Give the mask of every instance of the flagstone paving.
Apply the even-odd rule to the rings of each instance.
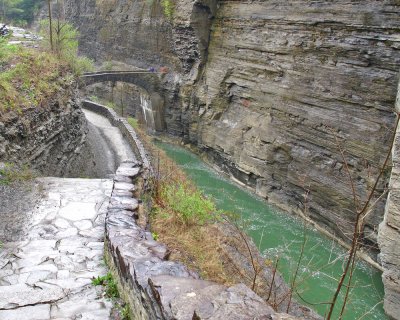
[[[4,243],[0,251],[0,320],[83,319],[101,320],[110,319],[112,303],[103,296],[101,290],[91,285],[91,279],[107,272],[103,259],[104,219],[113,184],[112,180],[100,179],[81,179],[41,178],[40,183],[43,187],[43,198],[29,213],[28,227],[20,241]]]

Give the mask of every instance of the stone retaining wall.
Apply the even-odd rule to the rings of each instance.
[[[94,102],[87,100],[83,100],[82,104],[84,108],[102,115],[108,119],[113,125],[119,128],[121,132],[125,137],[135,154],[138,159],[143,163],[143,167],[151,171],[151,166],[149,158],[145,149],[143,145],[139,139],[136,133],[128,123],[126,119],[119,117],[115,111],[110,108]]]

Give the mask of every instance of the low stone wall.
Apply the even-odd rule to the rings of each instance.
[[[145,169],[140,162],[132,160],[123,162],[117,171],[106,219],[106,238],[105,252],[106,260],[114,277],[117,279],[122,298],[129,304],[132,319],[297,319],[286,314],[278,314],[258,296],[244,284],[240,284],[228,287],[208,281],[201,280],[197,274],[190,271],[183,265],[177,262],[167,260],[168,248],[154,240],[151,233],[144,230],[137,224],[138,214],[141,210],[140,194],[138,184]]]
[[[119,128],[121,132],[125,137],[134,152],[136,156],[143,164],[144,168],[151,171],[151,164],[147,153],[143,145],[139,139],[136,133],[128,123],[126,119],[120,118],[114,110],[105,106],[88,100],[83,100],[82,104],[84,108],[102,115],[108,119],[113,125]]]

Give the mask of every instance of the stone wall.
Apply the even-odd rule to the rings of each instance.
[[[4,114],[0,120],[0,162],[8,162],[20,165],[26,165],[30,168],[38,171],[49,176],[67,176],[79,173],[79,157],[85,146],[87,131],[87,123],[73,92],[62,89],[58,94],[45,104],[24,109],[22,112],[14,111],[10,111]]]
[[[129,303],[132,319],[245,319],[257,317],[268,316],[272,319],[280,319],[281,315],[277,314],[258,296],[243,284],[236,285],[230,288],[207,281],[200,280],[198,276],[179,263],[167,260],[168,250],[165,246],[155,241],[151,234],[138,226],[137,221],[140,203],[137,182],[140,177],[141,167],[139,163],[131,162],[125,162],[118,168],[106,220],[106,239],[105,256],[113,274],[118,280],[120,290],[125,301]]]
[[[152,169],[149,156],[142,143],[139,139],[136,133],[133,129],[129,124],[125,118],[119,117],[115,111],[109,108],[97,103],[87,100],[83,100],[82,104],[84,108],[102,115],[108,119],[114,126],[118,127],[135,154],[137,158],[142,164],[145,169],[151,174]]]

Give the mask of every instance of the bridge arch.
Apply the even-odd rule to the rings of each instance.
[[[80,78],[80,83],[81,87],[103,82],[122,82],[136,85],[138,87],[143,89],[149,95],[149,101],[146,99],[141,99],[141,108],[148,127],[155,131],[162,131],[165,129],[164,118],[164,102],[165,100],[161,92],[162,87],[159,73],[146,71],[106,71],[102,72],[84,73]]]

